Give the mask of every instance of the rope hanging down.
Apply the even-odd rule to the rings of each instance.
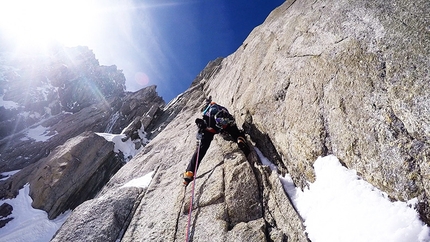
[[[186,242],[189,242],[190,236],[190,229],[192,213],[192,209],[194,198],[195,183],[197,170],[199,160],[198,159],[199,157],[200,145],[202,137],[202,135],[199,131],[196,137],[197,139],[196,147],[197,145],[197,150],[196,163],[194,172],[193,176],[192,193],[191,197],[190,198],[190,204],[189,208],[188,223],[186,233]]]

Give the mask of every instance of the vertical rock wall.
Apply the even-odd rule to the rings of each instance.
[[[265,23],[255,29],[236,52],[223,60],[219,74],[207,81],[204,91],[220,103],[233,108],[239,123],[244,123],[251,129],[247,132],[257,135],[256,141],[268,157],[277,157],[299,186],[305,186],[307,181],[314,181],[312,163],[321,155],[334,154],[350,168],[356,169],[365,179],[389,194],[392,198],[404,201],[415,197],[419,198],[423,219],[429,223],[428,201],[429,197],[429,162],[430,112],[429,57],[430,51],[429,16],[430,2],[420,1],[414,4],[401,1],[316,1],[296,1],[291,4],[287,2],[271,13]],[[276,151],[264,148],[265,144],[258,141],[269,140],[274,146]]]

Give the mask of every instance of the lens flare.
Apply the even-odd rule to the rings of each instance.
[[[148,85],[150,81],[148,76],[143,72],[138,72],[135,74],[135,78],[134,78],[136,83],[142,86],[146,86]]]

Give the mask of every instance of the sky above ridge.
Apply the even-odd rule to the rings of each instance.
[[[71,47],[80,45],[87,46],[94,52],[101,65],[115,65],[124,72],[127,80],[126,85],[128,91],[136,91],[148,85],[157,85],[157,91],[167,102],[187,89],[193,80],[209,61],[232,54],[242,43],[253,29],[264,22],[269,13],[284,2],[283,0],[174,0],[61,0],[16,0],[14,1],[1,1],[0,6],[0,41],[11,42],[17,50],[30,47],[40,48],[51,41],[57,41],[66,46]]]

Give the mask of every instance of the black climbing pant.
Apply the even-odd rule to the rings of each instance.
[[[207,151],[209,148],[215,134],[210,132],[206,130],[204,130],[202,134],[202,138],[200,144],[199,154],[198,161],[198,165],[200,164]],[[238,142],[238,138],[241,137],[245,139],[246,141],[244,132],[239,130],[236,124],[227,127],[223,130],[226,132],[233,138],[233,141]],[[191,159],[186,170],[189,171],[195,172],[196,165],[197,151],[198,150],[196,150]],[[249,149],[245,143],[246,147],[244,148],[240,146],[238,147],[242,149],[242,150],[246,156],[249,154]]]

